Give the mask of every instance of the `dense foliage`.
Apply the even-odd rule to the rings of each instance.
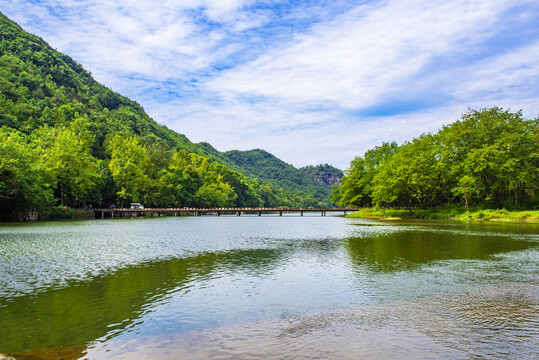
[[[458,121],[443,128],[436,135],[424,134],[400,146],[395,143],[387,143],[366,152],[363,157],[356,157],[346,171],[341,185],[334,188],[332,199],[342,205],[403,207],[408,208],[425,208],[446,204],[460,204],[466,207],[475,206],[494,208],[537,208],[539,204],[539,119],[529,120],[523,118],[521,112],[514,113],[498,108],[470,110]]]
[[[191,142],[184,136],[159,125],[146,114],[140,105],[97,83],[87,71],[69,57],[52,49],[42,39],[27,33],[0,13],[0,219],[19,218],[32,211],[43,211],[53,205],[64,205],[72,207],[125,205],[132,201],[155,207],[168,206],[178,207],[191,206],[317,206],[327,199],[328,191],[319,196],[298,187],[246,177],[252,173],[236,165],[226,157],[218,156]],[[279,174],[284,179],[287,174]]]

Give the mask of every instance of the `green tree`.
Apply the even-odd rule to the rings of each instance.
[[[417,206],[424,208],[434,204],[438,194],[441,175],[440,170],[440,163],[436,138],[429,134],[423,134],[418,138],[399,147],[397,152],[387,161],[382,164],[380,169],[373,179],[373,200],[377,203],[394,204],[410,208]]]
[[[146,149],[136,137],[123,134],[116,134],[110,141],[108,145],[110,156],[109,168],[117,189],[117,194],[120,199],[122,209],[124,205],[124,200],[128,200],[139,201],[143,193],[146,186],[148,186],[150,180],[146,174],[149,160],[147,156]]]
[[[5,127],[0,127],[0,218],[4,220],[14,219],[20,216],[24,216],[25,212],[36,210],[40,210],[50,205],[53,199],[53,193],[50,184],[50,178],[43,158],[41,149],[37,149],[29,144],[27,137],[19,132],[11,130]]]
[[[476,179],[471,176],[465,175],[460,178],[458,182],[458,186],[453,188],[453,193],[456,195],[460,195],[464,197],[465,203],[465,207],[468,208],[473,195],[478,193],[478,187],[477,189]]]
[[[185,206],[196,206],[195,195],[204,180],[204,176],[200,174],[196,171],[198,155],[190,154],[186,150],[181,150],[172,156],[168,167],[162,170],[159,179],[159,197],[163,203],[168,206],[180,207]]]
[[[538,120],[524,120],[520,111],[515,113],[495,107],[490,109],[470,110],[462,116],[461,120],[445,127],[439,132],[439,137],[442,144],[443,158],[452,179],[455,188],[454,193],[464,197],[464,203],[468,202],[472,195],[477,203],[484,203],[491,207],[510,206],[519,206],[519,201],[523,203],[532,201],[537,191],[538,181],[539,149]]]
[[[345,176],[341,179],[342,185],[332,191],[338,192],[338,196],[334,194],[332,197],[339,205],[368,206],[372,204],[372,182],[381,165],[390,159],[394,155],[397,150],[398,146],[395,142],[390,143],[385,143],[366,152],[363,157],[355,157],[350,164],[350,168],[345,171]]]
[[[93,140],[93,136],[88,130],[89,123],[88,119],[77,117],[70,123],[70,127],[63,127],[56,134],[52,147],[46,150],[47,164],[56,181],[57,186],[60,198],[60,203],[75,206],[84,204],[85,197],[92,191],[100,175],[96,160],[91,154],[91,147]]]
[[[196,201],[199,206],[206,207],[226,207],[233,206],[233,203],[236,196],[231,186],[222,180],[222,176],[218,176],[211,181],[206,182],[197,190],[196,195]]]

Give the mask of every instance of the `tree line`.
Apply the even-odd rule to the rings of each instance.
[[[118,132],[110,136],[105,142],[104,150],[108,157],[101,159],[92,154],[92,147],[96,136],[90,131],[91,123],[88,119],[77,114],[75,118],[65,126],[56,128],[44,126],[29,134],[4,126],[0,127],[0,214],[3,219],[12,219],[22,212],[30,210],[43,211],[53,205],[62,205],[77,208],[92,206],[108,206],[112,203],[124,208],[130,201],[139,202],[151,207],[273,207],[298,205],[317,206],[315,198],[287,192],[243,175],[205,157],[185,150],[172,151],[156,144],[146,145],[136,136],[128,133]]]
[[[428,208],[448,204],[467,207],[522,209],[536,209],[539,205],[538,187],[539,181],[539,119],[524,119],[521,112],[514,112],[496,107],[467,111],[460,120],[444,127],[435,134],[426,133],[399,146],[395,142],[382,144],[353,159],[342,180],[342,185],[333,187],[332,200],[340,205],[397,207],[404,208]]]

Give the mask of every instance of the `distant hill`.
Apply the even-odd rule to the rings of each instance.
[[[343,176],[343,171],[332,166],[328,164],[322,164],[314,166],[311,165],[298,169],[308,176],[315,179],[315,180],[324,184],[331,187],[335,184],[339,184]]]
[[[330,188],[326,183],[319,181],[314,177],[296,168],[292,165],[285,162],[266,151],[261,149],[253,149],[255,150],[242,151],[234,150],[221,153],[213,153],[247,176],[259,178],[275,186],[283,188],[288,191],[301,191],[314,197],[320,199],[328,198],[330,192]],[[209,150],[205,146],[204,149]]]
[[[258,178],[275,186],[294,192],[298,191],[312,196],[321,201],[326,201],[330,194],[332,185],[340,182],[343,175],[342,171],[328,164],[309,166],[298,169],[264,150],[258,149],[243,151],[235,150],[224,152],[220,152],[207,142],[196,143],[197,145],[208,153],[219,159],[230,168],[240,172],[250,177]]]

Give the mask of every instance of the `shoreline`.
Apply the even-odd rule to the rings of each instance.
[[[434,220],[474,221],[504,222],[507,223],[526,223],[539,224],[539,210],[511,211],[503,209],[475,209],[453,208],[415,209],[409,210],[365,208],[350,214],[345,217],[350,218],[368,218],[373,219],[396,220],[411,219]]]

